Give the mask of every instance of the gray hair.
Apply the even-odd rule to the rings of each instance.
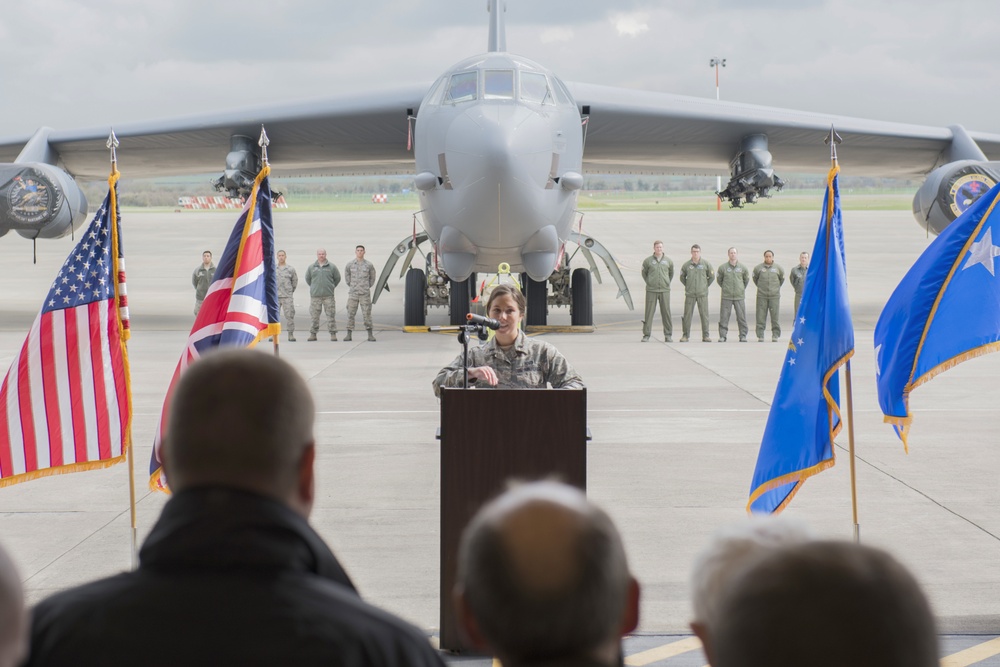
[[[617,639],[631,578],[621,538],[609,515],[588,501],[582,491],[550,480],[517,485],[481,509],[470,523],[463,536],[459,553],[458,583],[484,637],[506,658],[518,661],[556,657],[583,656],[605,643]]]

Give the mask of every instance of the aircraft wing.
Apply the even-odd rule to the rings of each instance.
[[[413,153],[407,149],[408,123],[406,110],[416,111],[429,86],[411,86],[394,91],[257,107],[164,120],[115,125],[114,130],[121,143],[118,154],[120,169],[131,178],[176,174],[222,171],[232,134],[245,134],[256,141],[264,124],[270,141],[267,154],[277,176],[410,173],[413,169]],[[59,153],[61,165],[74,177],[84,179],[104,179],[107,175],[109,154],[106,143],[111,127],[103,126],[79,130],[51,130],[48,143]],[[13,162],[30,137],[0,139],[0,162]]]
[[[826,172],[830,162],[830,150],[823,142],[832,124],[844,142],[838,148],[838,157],[853,175],[904,177],[924,176],[936,166],[948,161],[946,153],[953,137],[952,129],[863,119],[619,88],[566,82],[578,105],[590,108],[584,155],[584,168],[591,173],[637,172],[729,175],[728,166],[742,137],[751,133],[765,133],[778,172]],[[968,132],[989,159],[1000,160],[1000,135]]]

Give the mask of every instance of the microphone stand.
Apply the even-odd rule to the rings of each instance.
[[[488,340],[488,328],[483,324],[473,324],[469,324],[448,326],[441,326],[429,327],[429,331],[458,331],[458,339],[463,347],[463,389],[468,389],[468,345],[471,337],[474,333],[478,339],[482,341]]]

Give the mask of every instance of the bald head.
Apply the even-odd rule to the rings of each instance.
[[[482,508],[465,531],[459,554],[458,590],[464,607],[474,619],[483,638],[501,659],[512,663],[555,657],[614,657],[625,625],[630,631],[637,621],[637,588],[629,572],[621,538],[607,514],[589,502],[580,490],[554,482],[537,482],[516,486]]]
[[[176,492],[192,486],[225,486],[245,489],[286,501],[295,497],[302,482],[302,466],[308,462],[311,483],[313,444],[314,404],[305,382],[289,364],[272,355],[245,349],[217,351],[206,355],[191,366],[183,375],[174,392],[163,446],[164,464],[170,486]]]
[[[713,629],[714,667],[790,667],[808,664],[814,667],[936,667],[939,663],[935,623],[928,603],[914,577],[892,556],[877,549],[846,542],[818,541],[765,551],[735,574],[721,598]]]
[[[0,667],[15,667],[20,664],[27,652],[28,616],[25,608],[21,581],[13,562],[5,551],[0,547]]]

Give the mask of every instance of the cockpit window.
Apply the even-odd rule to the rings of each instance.
[[[570,94],[561,80],[555,77],[553,77],[555,93],[558,101],[561,104],[574,104],[574,103]]]
[[[549,89],[546,77],[542,74],[521,72],[520,77],[520,97],[522,101],[546,104],[553,104],[554,102],[552,95]]]
[[[463,72],[452,75],[445,101],[446,102],[456,103],[474,100],[477,98],[478,74],[475,70],[470,72]]]
[[[484,70],[484,99],[513,99],[514,95],[514,74],[513,70]]]

